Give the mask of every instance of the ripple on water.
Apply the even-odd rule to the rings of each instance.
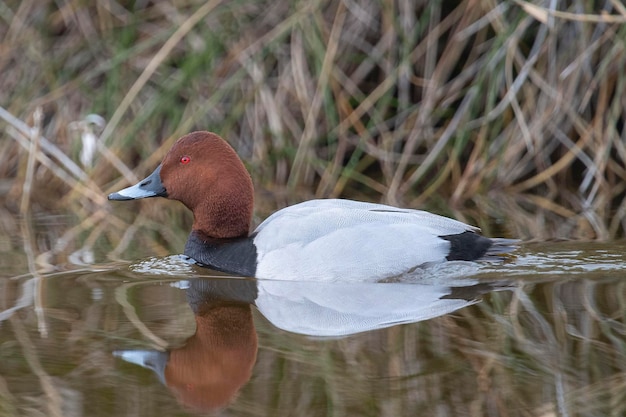
[[[488,276],[495,273],[518,277],[525,275],[537,275],[541,276],[550,275],[574,275],[580,278],[594,278],[605,277],[609,274],[620,273],[626,269],[626,245],[622,242],[603,243],[593,242],[550,242],[538,244],[528,244],[521,247],[516,257],[502,264],[489,264],[480,271]]]

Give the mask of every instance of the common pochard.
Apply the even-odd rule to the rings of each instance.
[[[515,240],[483,237],[478,233],[480,229],[455,220],[423,211],[393,207],[387,205],[339,199],[317,199],[290,206],[275,212],[250,233],[253,210],[253,186],[251,178],[234,149],[217,134],[200,131],[188,134],[177,140],[158,167],[144,180],[107,197],[111,200],[131,200],[159,196],[180,201],[193,212],[194,219],[191,233],[185,247],[184,254],[203,266],[232,274],[267,279],[361,281],[375,281],[403,275],[415,269],[454,260],[471,261],[497,258],[515,248]]]

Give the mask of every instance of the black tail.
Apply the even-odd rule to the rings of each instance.
[[[519,243],[520,240],[500,238],[488,238],[477,234],[471,231],[468,231],[458,234],[439,236],[441,238],[450,242],[451,246],[446,259],[450,261],[457,260],[471,261],[478,260],[502,260],[504,255],[514,251]]]

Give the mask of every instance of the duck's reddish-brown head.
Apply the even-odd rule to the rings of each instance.
[[[228,238],[246,236],[249,232],[249,228],[252,216],[254,191],[250,176],[233,148],[220,137],[214,133],[199,131],[181,137],[168,152],[163,161],[150,176],[135,185],[108,196],[109,200],[128,200],[160,196],[180,201],[194,213],[193,229],[215,238]]]

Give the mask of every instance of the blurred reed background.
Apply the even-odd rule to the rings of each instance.
[[[244,159],[257,185],[259,219],[275,207],[314,197],[347,197],[428,209],[482,226],[486,233],[539,239],[570,238],[606,240],[623,237],[626,224],[626,93],[626,8],[619,0],[447,1],[317,1],[158,1],[0,0],[0,268],[5,274],[58,268],[62,263],[89,263],[93,247],[97,257],[134,259],[148,253],[163,255],[182,252],[191,217],[180,204],[151,201],[112,206],[105,196],[151,172],[177,137],[194,129],[212,130],[226,138]],[[527,282],[517,292],[497,292],[480,304],[418,326],[401,326],[355,339],[332,340],[320,351],[320,341],[296,340],[261,322],[259,367],[269,370],[244,387],[235,413],[262,416],[258,408],[303,410],[307,402],[340,415],[400,415],[403,410],[418,410],[424,414],[540,416],[567,415],[624,415],[625,293],[622,283],[573,280],[542,285]],[[35,314],[49,314],[63,324],[43,346],[40,356],[56,364],[68,354],[67,376],[49,385],[29,347],[40,338],[19,338],[17,347],[4,330],[2,363],[20,363],[19,374],[0,377],[0,415],[16,415],[22,386],[34,411],[61,407],[46,395],[33,395],[31,386],[54,387],[66,381],[96,393],[84,405],[96,415],[113,394],[89,383],[110,375],[112,342],[107,337],[122,315],[120,305],[91,302],[91,287],[118,285],[110,276],[71,281],[55,293],[51,283],[38,287]],[[21,291],[19,280],[0,280],[4,312]],[[12,329],[34,329],[38,326],[33,314],[11,316]],[[115,395],[132,400],[147,383],[139,378],[135,388],[116,387]],[[138,338],[128,324],[113,335],[125,342]],[[390,400],[373,405],[371,391],[388,390]],[[384,366],[396,371],[392,380],[371,378]],[[152,320],[159,323],[170,309],[161,308]],[[310,395],[296,398],[285,386]],[[303,367],[313,377],[301,378]]]
[[[134,2],[69,0],[65,1],[0,1],[0,194],[3,220],[22,214],[73,212],[77,220],[73,229],[59,231],[55,245],[92,244],[101,240],[114,257],[126,251],[138,228],[152,229],[138,245],[160,255],[182,247],[190,219],[178,204],[137,204],[131,216],[107,204],[105,194],[138,180],[153,169],[176,138],[192,130],[213,130],[228,140],[245,160],[257,187],[260,218],[275,207],[314,197],[346,197],[428,209],[480,225],[486,233],[539,239],[560,238],[611,239],[623,236],[626,223],[626,93],[626,7],[619,1],[375,1],[220,1]],[[15,223],[5,220],[0,225],[7,236],[17,233]],[[81,137],[98,137],[97,144],[85,145]],[[95,146],[93,158],[81,148]],[[48,215],[45,226],[54,229]]]

